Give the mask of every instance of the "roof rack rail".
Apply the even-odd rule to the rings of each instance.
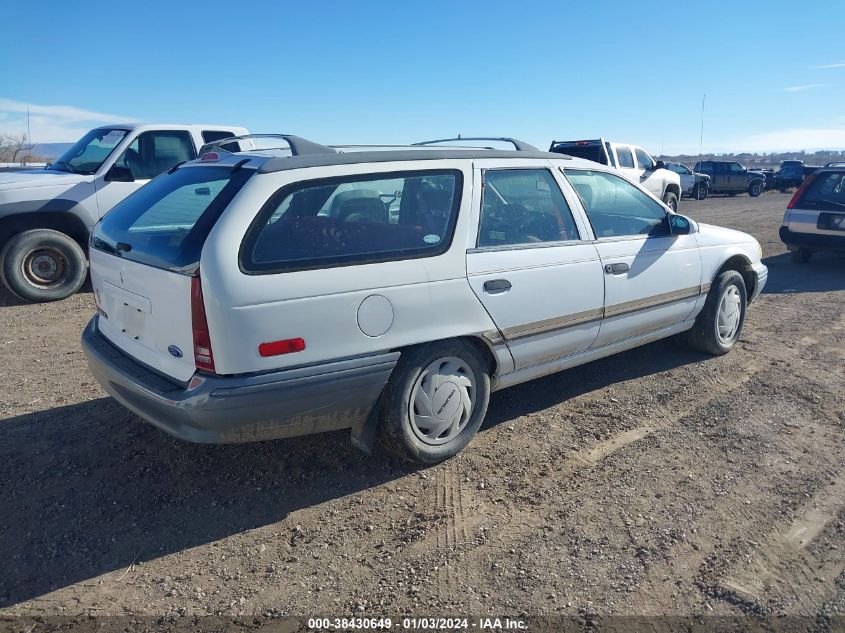
[[[824,166],[825,168],[834,167],[845,167],[845,162],[841,161],[836,161],[829,163]]]
[[[459,135],[455,138],[450,138],[433,140],[414,143],[412,145],[416,146],[431,145],[455,141],[495,141],[511,143],[516,151],[540,151],[537,147],[515,138],[509,137],[463,137]]]
[[[235,154],[221,146],[246,140],[250,141],[256,139],[281,139],[287,142],[289,147],[257,148],[239,151],[264,151],[274,149],[289,149],[292,156],[332,154],[338,153],[335,149],[314,142],[295,135],[285,134],[246,134],[248,135],[234,136],[220,139],[204,144],[200,149],[198,156],[213,151],[222,151]]]

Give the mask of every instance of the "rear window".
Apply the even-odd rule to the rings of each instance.
[[[597,142],[596,143],[584,144],[580,145],[576,144],[560,144],[556,145],[551,148],[551,152],[559,153],[574,157],[588,160],[602,164],[607,164],[607,159],[601,144]]]
[[[241,169],[232,172],[232,167],[187,167],[163,174],[115,206],[95,228],[92,238],[92,247],[133,261],[192,275],[199,263],[202,246],[209,232],[225,207],[254,171]]]
[[[797,204],[798,208],[826,210],[845,212],[845,172],[828,172],[818,174],[807,188]]]
[[[241,247],[241,266],[244,272],[258,274],[432,256],[445,252],[451,243],[462,190],[462,176],[459,170],[433,170],[429,171],[399,172],[362,176],[358,175],[304,182],[286,186],[274,194],[261,210],[249,230]]]

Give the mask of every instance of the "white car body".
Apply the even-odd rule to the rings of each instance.
[[[716,275],[726,266],[736,266],[747,280],[749,301],[758,295],[767,279],[758,243],[750,234],[691,222],[689,234],[607,236],[595,233],[581,197],[569,180],[601,172],[619,177],[615,169],[550,153],[426,148],[273,158],[259,153],[244,153],[183,165],[175,173],[219,167],[241,170],[247,180],[222,211],[202,244],[197,270],[167,270],[131,260],[134,252],[110,253],[97,246],[98,230],[90,254],[91,276],[99,310],[82,337],[93,374],[114,397],[152,423],[186,440],[228,442],[280,437],[362,425],[369,418],[400,355],[413,346],[453,339],[469,340],[491,358],[491,388],[500,389],[684,331],[693,325]],[[448,169],[462,184],[456,198],[457,214],[448,247],[435,255],[267,272],[246,269],[247,246],[256,214],[290,186],[293,190],[310,181],[364,175],[425,172]],[[561,191],[578,231],[564,240],[497,246],[479,246],[483,183],[497,170],[532,170]],[[195,356],[197,318],[192,301],[193,286],[200,286],[213,356],[214,373],[198,371]],[[259,349],[269,341],[301,341],[302,350],[264,357]],[[652,194],[650,198],[670,220],[671,212]],[[611,273],[612,266],[629,267],[628,273]],[[637,174],[627,183],[639,187]]]

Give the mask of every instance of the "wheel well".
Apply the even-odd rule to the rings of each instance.
[[[89,232],[83,221],[71,213],[55,212],[39,212],[11,215],[0,219],[0,248],[14,236],[27,230],[40,229],[51,229],[66,234],[79,244],[83,250],[87,250]]]
[[[668,184],[664,193],[664,198],[666,193],[674,193],[680,200],[681,192],[679,186],[674,184]]]
[[[440,340],[444,341],[449,340],[459,340],[467,343],[473,346],[481,355],[484,359],[488,372],[491,377],[495,376],[498,368],[498,363],[490,345],[478,336],[462,336]],[[419,347],[431,343],[435,343],[439,341],[431,341],[429,342],[410,345],[403,348],[398,348],[394,351],[401,351]]]
[[[751,263],[747,258],[741,255],[735,255],[727,260],[720,268],[716,274],[716,278],[722,273],[728,270],[733,270],[741,274],[745,283],[748,296],[752,296],[753,294],[756,277],[752,268]]]

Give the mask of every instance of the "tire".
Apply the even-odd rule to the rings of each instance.
[[[36,229],[23,232],[10,239],[0,253],[0,268],[3,282],[11,292],[22,299],[33,302],[44,302],[61,300],[77,292],[85,281],[87,274],[87,262],[82,248],[70,237],[60,232],[47,229]]]
[[[742,275],[733,269],[720,274],[712,284],[703,308],[696,319],[694,326],[687,334],[687,341],[690,346],[699,351],[715,355],[723,355],[730,351],[740,337],[746,314],[747,298],[746,288]],[[731,303],[737,310],[731,312]],[[736,313],[736,320],[730,317]]]
[[[698,200],[705,200],[707,197],[709,192],[707,186],[701,185],[696,185],[696,186],[693,192],[693,197]]]
[[[666,192],[663,198],[663,202],[672,209],[675,213],[678,209],[678,199],[677,195],[671,192]]]
[[[752,183],[749,187],[748,192],[751,197],[757,197],[763,193],[764,188],[762,183],[758,181]]]
[[[791,258],[794,263],[808,263],[811,259],[813,252],[809,249],[804,248],[800,248],[797,250],[790,251]]]
[[[489,403],[490,379],[486,361],[477,349],[469,343],[458,340],[452,340],[428,344],[413,348],[402,354],[382,396],[379,429],[381,442],[387,450],[405,460],[425,464],[435,464],[453,456],[465,447],[475,435],[483,420]],[[452,424],[436,435],[439,428],[450,420]],[[442,380],[447,377],[461,380]],[[425,415],[427,407],[432,415]]]

